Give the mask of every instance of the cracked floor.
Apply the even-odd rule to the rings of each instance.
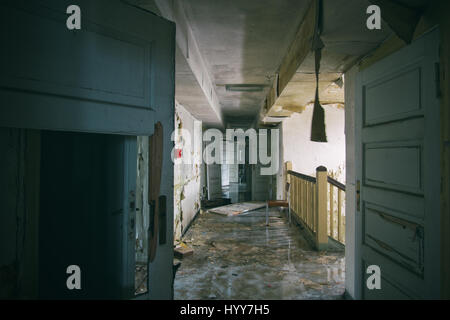
[[[289,225],[284,213],[276,208],[270,210],[270,222],[267,228],[265,222],[265,208],[248,213],[230,217],[206,212],[201,214],[186,234],[183,241],[194,250],[194,254],[183,259],[174,281],[174,297],[181,300],[214,299],[253,299],[257,300],[300,299],[341,299],[345,289],[344,280],[345,268],[343,251],[318,252],[311,249],[297,225]]]

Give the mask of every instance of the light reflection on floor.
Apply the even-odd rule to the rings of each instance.
[[[194,254],[182,260],[182,264],[177,273],[174,284],[174,299],[194,300],[199,299],[341,299],[344,292],[344,280],[345,268],[343,251],[327,252],[320,253],[312,250],[303,237],[298,226],[294,225],[289,226],[284,215],[275,208],[270,211],[270,227],[265,226],[265,209],[257,210],[240,216],[230,217],[207,213],[201,215],[184,237],[185,243],[194,249]]]

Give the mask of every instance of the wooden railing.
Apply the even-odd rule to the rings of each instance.
[[[327,208],[328,216],[328,228],[327,232],[328,236],[341,243],[345,245],[345,185],[337,181],[330,177],[328,177],[328,204]]]
[[[287,174],[289,211],[289,219],[293,215],[295,219],[308,229],[314,240],[317,249],[322,250],[328,248],[328,236],[343,244],[345,243],[345,185],[327,176],[327,170],[324,166],[316,169],[316,177],[313,177],[292,171],[288,170]]]
[[[291,211],[293,211],[312,232],[317,232],[317,217],[315,213],[317,205],[316,202],[316,193],[317,195],[316,186],[317,180],[316,178],[291,171],[289,171],[290,178],[289,195],[289,203]]]

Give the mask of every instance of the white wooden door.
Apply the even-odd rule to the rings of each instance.
[[[156,96],[168,90],[160,87],[167,75],[157,73],[160,64],[167,72],[171,62],[162,57],[173,47],[172,24],[156,16],[125,4],[118,0],[80,0],[76,2],[81,11],[81,30],[69,30],[65,24],[70,15],[65,12],[74,2],[69,0],[47,0],[19,1],[5,0],[0,2],[0,41],[3,45],[0,54],[0,126],[25,128],[121,134],[152,135],[156,108],[164,108]]]
[[[136,135],[149,136],[153,134],[155,122],[160,121],[164,129],[164,162],[162,173],[165,178],[161,183],[161,195],[167,196],[167,242],[159,245],[155,261],[149,266],[150,290],[146,297],[154,299],[170,299],[172,295],[172,266],[173,260],[172,233],[173,165],[170,159],[171,143],[170,136],[173,131],[174,103],[174,85],[175,25],[171,22],[119,0],[37,0],[29,1],[1,0],[0,5],[0,41],[2,45],[0,52],[0,127],[28,128],[44,130],[129,135],[131,140],[125,142],[125,154],[114,161],[125,166],[122,179],[124,215],[114,226],[120,234],[118,241],[123,252],[121,264],[122,269],[122,297],[128,298],[134,287],[134,239],[130,236],[134,227],[133,195],[136,172]],[[75,4],[81,9],[81,30],[69,30],[66,25],[68,17],[67,8]]]
[[[356,107],[356,173],[357,177],[356,186],[360,185],[360,193],[356,205],[356,277],[357,281],[356,298],[380,299],[438,298],[440,293],[440,179],[439,144],[440,124],[439,117],[440,107],[438,95],[437,77],[439,56],[439,30],[434,30],[406,47],[359,73],[357,78]],[[369,290],[366,284],[367,268],[371,265],[378,265],[381,271],[381,289]]]

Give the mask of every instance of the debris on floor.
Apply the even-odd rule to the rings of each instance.
[[[211,200],[207,200],[205,199],[201,200],[201,208],[205,209],[219,207],[219,206],[223,206],[231,204],[231,199],[226,198],[222,198],[220,199]]]
[[[312,249],[297,226],[287,223],[286,213],[280,212],[276,207],[269,210],[270,226],[265,226],[265,205],[264,208],[243,214],[229,216],[220,214],[206,213],[200,216],[186,233],[184,238],[191,240],[188,245],[195,247],[195,254],[184,258],[174,280],[174,298],[184,300],[211,299],[255,299],[259,300],[272,299],[342,299],[344,291],[345,256],[343,251],[334,251],[318,252]]]
[[[148,275],[147,268],[146,264],[142,263],[138,263],[136,264],[135,273],[135,295],[141,294],[147,292],[147,283]]]
[[[266,202],[243,202],[245,203],[240,203],[223,206],[207,210],[209,211],[207,212],[220,214],[228,216],[233,216],[248,212],[262,208],[266,206]]]
[[[175,247],[174,252],[174,256],[179,259],[182,259],[188,256],[193,255],[193,249],[186,246],[178,245],[180,246]]]

